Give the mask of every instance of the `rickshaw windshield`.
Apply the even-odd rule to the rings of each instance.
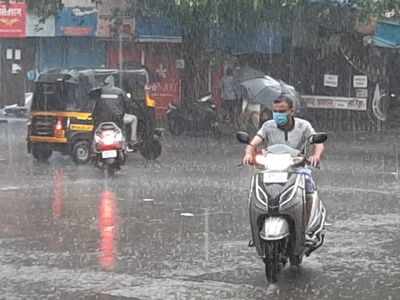
[[[85,112],[92,112],[95,102],[90,99],[86,90],[82,85],[64,82],[38,82],[36,84],[32,104],[32,111],[50,111]]]

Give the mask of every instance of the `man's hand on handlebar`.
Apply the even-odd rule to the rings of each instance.
[[[317,168],[319,167],[321,159],[320,156],[316,155],[313,155],[309,157],[308,160],[309,163],[312,167]]]
[[[246,152],[243,159],[243,165],[253,165],[255,160],[254,157],[254,153],[251,153],[246,151]]]
[[[255,161],[255,155],[262,152],[258,150],[256,146],[249,144],[246,148],[245,154],[243,158],[243,164],[246,165],[254,165]]]

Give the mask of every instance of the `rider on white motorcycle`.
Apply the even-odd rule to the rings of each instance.
[[[311,135],[316,132],[309,122],[303,119],[294,117],[294,105],[291,99],[283,95],[274,101],[273,106],[273,120],[266,121],[253,139],[246,148],[245,154],[243,160],[243,164],[248,165],[253,165],[255,161],[255,156],[257,152],[257,146],[265,141],[269,146],[277,144],[285,144],[300,151],[304,151],[306,142]],[[306,208],[309,216],[313,205],[318,205],[319,200],[317,190],[309,169],[304,169],[308,176],[306,176]],[[324,152],[324,144],[316,144],[313,149],[313,153],[309,156],[308,161],[312,167],[318,167]],[[307,234],[312,234],[312,232],[307,232]]]

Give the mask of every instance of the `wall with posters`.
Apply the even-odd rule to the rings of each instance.
[[[45,19],[42,18],[34,15],[29,14],[27,18],[26,27],[26,32],[28,37],[54,37],[55,35],[55,18],[54,16],[50,16]]]
[[[29,82],[26,77],[26,73],[34,68],[35,46],[33,39],[19,39],[21,38],[13,39],[8,38],[6,39],[1,39],[0,48],[0,78],[1,76],[0,85],[0,107],[7,105],[15,104],[24,105],[25,98],[23,93],[28,90]]]
[[[126,0],[114,0],[112,1],[103,1],[98,7],[98,12],[97,31],[96,36],[103,38],[113,38],[112,27],[112,17],[115,9],[119,9],[123,11],[127,9],[128,5]],[[129,24],[132,28],[132,32],[133,34],[134,22],[134,17],[123,17],[123,24]]]
[[[0,2],[0,38],[22,38],[26,37],[26,28],[27,8],[25,3],[8,3]]]

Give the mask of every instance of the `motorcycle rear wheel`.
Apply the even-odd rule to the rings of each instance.
[[[115,167],[113,165],[105,164],[105,170],[104,168],[105,173],[105,177],[108,178],[113,177],[115,174]]]
[[[280,248],[280,241],[268,241],[265,245],[265,256],[264,260],[265,266],[265,271],[266,277],[268,282],[273,283],[277,282],[277,276],[281,269],[280,252],[279,254]]]

